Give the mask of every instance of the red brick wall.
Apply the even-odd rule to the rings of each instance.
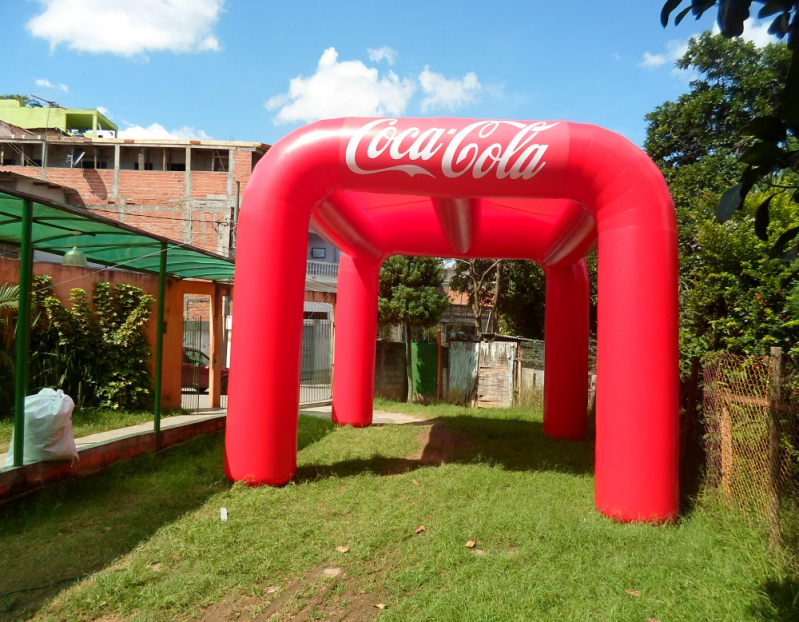
[[[227,195],[227,187],[228,173],[224,172],[191,171],[191,198],[205,198],[209,195]]]
[[[97,209],[100,215],[120,220],[155,234],[183,241],[185,222],[186,180],[184,172],[119,170],[118,199],[112,196],[114,170],[66,169],[49,168],[47,180],[77,190],[68,199],[72,204]],[[221,212],[191,209],[191,244],[218,253],[220,240],[226,245],[227,226],[219,226],[231,217],[227,209]],[[191,200],[225,197],[228,192],[228,172],[191,171]],[[231,192],[231,199],[235,198],[235,182],[240,182],[242,198],[251,174],[253,153],[245,150],[233,150],[234,182]],[[34,178],[39,178],[42,170],[37,167],[24,167],[15,166],[2,168]]]
[[[124,198],[127,205],[168,206],[171,201],[182,201],[185,193],[185,173],[178,172],[119,170],[119,198]]]
[[[241,182],[241,196],[243,196],[248,181],[252,173],[252,164],[253,152],[241,151],[236,150],[233,154],[235,164],[234,173],[234,187],[236,181]],[[235,186],[233,191],[235,194]]]

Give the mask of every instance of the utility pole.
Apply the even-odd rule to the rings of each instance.
[[[229,249],[228,253],[230,258],[235,258],[236,240],[236,228],[238,221],[240,201],[240,187],[241,181],[236,181],[236,198],[235,203],[231,210],[231,217],[229,231]]]

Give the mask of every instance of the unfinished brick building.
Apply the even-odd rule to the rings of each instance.
[[[227,256],[231,239],[231,225],[238,200],[245,190],[253,168],[269,147],[260,143],[235,141],[158,140],[99,138],[30,134],[19,134],[0,137],[0,161],[3,170],[64,186],[74,191],[67,193],[67,202],[120,220],[136,227]]]

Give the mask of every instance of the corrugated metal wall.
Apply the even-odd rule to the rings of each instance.
[[[448,401],[459,403],[468,403],[474,398],[478,372],[478,344],[465,341],[450,341],[449,350],[448,391],[447,395]]]

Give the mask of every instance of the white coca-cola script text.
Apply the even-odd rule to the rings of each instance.
[[[348,142],[345,155],[347,167],[353,172],[362,175],[401,170],[411,176],[419,174],[436,177],[429,161],[443,149],[440,165],[441,173],[448,178],[456,178],[468,173],[477,180],[492,172],[498,179],[532,179],[547,165],[544,157],[549,145],[534,142],[540,133],[555,127],[558,123],[535,122],[527,124],[513,121],[484,120],[473,123],[459,130],[433,127],[423,130],[412,126],[398,132],[397,119],[379,119],[370,122],[358,129]],[[489,139],[501,126],[511,126],[518,131],[504,144],[498,142],[490,143]],[[380,157],[380,164],[386,163],[384,154],[397,163],[379,168],[371,168]],[[371,138],[365,152],[361,146],[371,134]]]

